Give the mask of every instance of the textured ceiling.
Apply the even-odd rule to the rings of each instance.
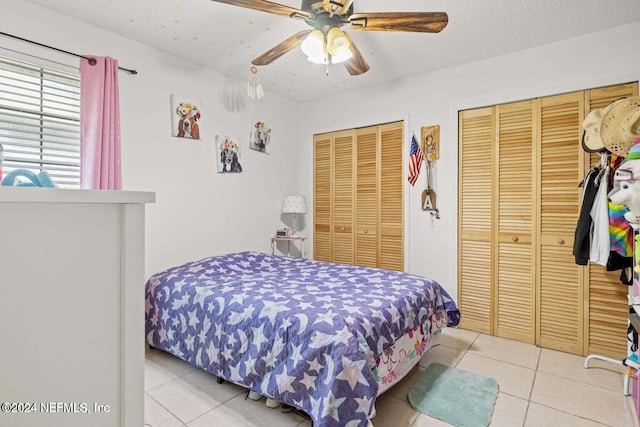
[[[640,0],[462,0],[456,1],[434,0],[354,0],[354,12],[417,12],[432,11],[447,12],[450,24],[440,33],[349,32],[356,45],[371,67],[366,74],[351,77],[342,64],[326,66],[309,63],[298,47],[269,65],[259,68],[259,75],[267,97],[271,92],[303,102],[353,89],[361,88],[495,56],[633,22],[640,21]],[[34,3],[60,12],[176,55],[207,66],[225,75],[245,80],[252,59],[299,31],[310,28],[302,21],[272,14],[204,0],[29,0]],[[279,4],[299,8],[300,1],[282,0]],[[136,68],[134,64],[120,64],[128,68]]]

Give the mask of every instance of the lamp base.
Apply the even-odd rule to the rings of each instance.
[[[296,235],[297,229],[297,214],[295,213],[293,213],[292,234],[290,235],[294,236]]]

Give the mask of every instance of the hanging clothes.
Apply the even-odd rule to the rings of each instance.
[[[591,212],[595,198],[598,192],[598,183],[597,179],[602,169],[600,165],[596,165],[588,171],[582,184],[583,190],[581,208],[575,231],[573,254],[577,265],[587,265],[590,257],[591,237],[591,224],[592,226]]]
[[[592,234],[591,238],[589,260],[606,267],[609,258],[611,246],[609,227],[608,198],[609,167],[607,165],[601,170],[596,179],[596,184],[598,188],[590,213],[592,224]]]
[[[613,185],[613,175],[625,158],[603,152],[600,155],[600,161],[588,171],[582,184],[583,190],[581,208],[575,231],[573,253],[577,265],[587,265],[590,261],[605,266],[607,271],[624,270],[620,280],[627,285],[628,280],[622,280],[626,269],[630,267],[630,253],[633,248],[631,226],[624,218],[624,214],[628,209],[624,206],[615,205],[609,202],[608,195]]]

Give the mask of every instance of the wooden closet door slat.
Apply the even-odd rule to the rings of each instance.
[[[332,209],[331,184],[331,172],[332,134],[320,134],[314,136],[314,202],[313,207],[314,229],[313,252],[314,259],[329,262],[332,260],[331,230],[331,213]]]
[[[580,151],[581,126],[583,118],[583,93],[576,93],[540,98],[540,138],[538,155],[540,163],[539,230],[540,234],[539,267],[537,343],[543,347],[578,354],[582,352],[584,338],[583,317],[584,290],[582,273],[573,256],[573,239],[581,201],[581,189],[579,185],[583,178]]]
[[[379,220],[378,213],[378,175],[377,171],[378,133],[378,126],[356,129],[356,194],[355,198],[356,204],[354,215],[356,219],[355,240],[355,263],[358,265],[374,267],[378,267],[378,224]]]
[[[405,158],[403,154],[404,136],[404,126],[402,122],[379,125],[379,147],[377,159],[378,168],[379,208],[379,243],[378,266],[385,269],[400,271],[404,271],[404,241],[403,237],[404,221],[404,212]]]
[[[332,173],[333,190],[332,205],[333,209],[332,230],[333,234],[332,245],[333,254],[332,261],[337,263],[354,264],[354,220],[353,216],[354,204],[354,167],[353,163],[355,134],[353,130],[333,132],[333,164]]]
[[[458,292],[458,304],[462,314],[460,328],[492,334],[493,268],[492,221],[493,143],[495,138],[493,127],[494,107],[473,110],[461,111],[459,115],[459,217],[458,232],[459,249],[458,274],[459,281]]]
[[[496,335],[530,343],[535,343],[535,266],[533,228],[534,212],[538,210],[535,201],[535,166],[534,116],[532,100],[496,106],[497,124],[496,184],[497,188],[495,207],[497,222],[494,238],[497,245],[497,273],[494,281],[497,285],[496,296]]]

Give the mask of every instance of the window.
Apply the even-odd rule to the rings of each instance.
[[[4,159],[3,166],[4,174],[16,169],[27,169],[37,174],[41,171],[46,171],[57,186],[61,188],[79,188],[80,184],[80,76],[34,65],[0,56],[0,142],[4,149]]]

